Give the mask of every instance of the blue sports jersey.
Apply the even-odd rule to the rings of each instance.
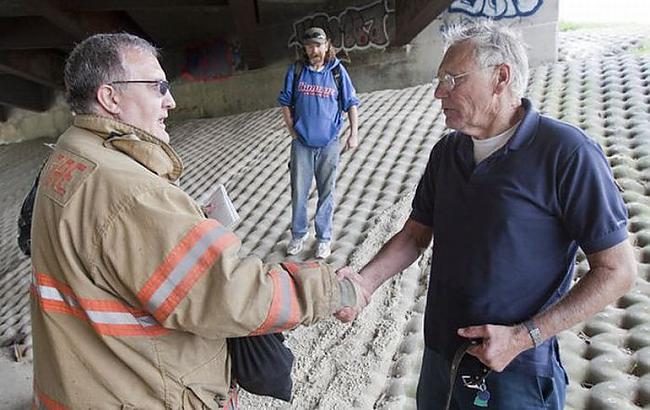
[[[351,106],[359,104],[355,89],[345,68],[338,59],[333,59],[325,65],[324,69],[319,72],[312,70],[307,64],[302,69],[296,91],[295,105],[293,112],[294,128],[302,142],[306,145],[312,147],[323,147],[328,145],[333,139],[337,137],[342,125],[342,115],[339,108],[338,93],[337,85],[332,72],[333,67],[339,66],[341,75],[342,110],[347,112]],[[285,78],[284,87],[279,96],[278,101],[280,105],[290,107],[292,103],[294,68],[293,64],[288,68]]]

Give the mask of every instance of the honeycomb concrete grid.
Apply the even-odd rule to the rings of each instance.
[[[584,323],[560,335],[562,357],[570,378],[567,399],[568,409],[637,409],[650,407],[650,133],[650,55],[633,51],[650,38],[648,31],[587,31],[561,33],[559,62],[539,67],[531,71],[528,95],[539,111],[582,127],[603,147],[618,183],[626,190],[623,194],[630,216],[629,231],[639,260],[639,273],[635,287],[617,302]],[[288,342],[296,354],[293,403],[289,404],[242,394],[243,408],[381,408],[392,409],[415,408],[415,390],[423,346],[422,326],[430,251],[416,263],[380,288],[358,320],[350,326],[327,320],[309,328],[299,328],[288,334]],[[405,89],[381,91],[360,95],[360,147],[342,155],[337,182],[337,206],[335,211],[333,252],[328,261],[337,267],[348,263],[358,268],[400,227],[408,213],[411,196],[433,145],[445,131],[444,121],[429,84]],[[268,261],[284,260],[284,249],[289,238],[290,202],[288,167],[289,138],[277,108],[221,118],[188,121],[171,127],[172,143],[186,163],[186,171],[180,185],[197,200],[217,182],[225,184],[243,220],[233,228],[243,242],[242,253],[254,253]],[[17,251],[15,223],[20,203],[48,151],[43,140],[0,146],[0,285],[0,348],[16,347],[29,359],[31,354],[28,290],[30,262]],[[312,229],[307,248],[297,259],[311,258],[314,242]],[[580,254],[576,278],[586,273],[586,259]],[[312,216],[316,197],[312,194],[310,206]]]

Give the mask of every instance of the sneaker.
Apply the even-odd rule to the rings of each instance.
[[[328,242],[319,242],[318,245],[315,256],[319,259],[324,259],[328,257],[331,253],[330,241],[326,241]]]
[[[287,247],[287,254],[290,255],[296,255],[302,251],[305,238],[305,236],[298,238],[292,238],[289,242],[288,246]]]

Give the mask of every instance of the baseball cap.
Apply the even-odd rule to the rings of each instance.
[[[305,30],[302,39],[302,44],[306,44],[312,42],[323,44],[327,41],[327,37],[324,30],[318,27],[312,27]]]

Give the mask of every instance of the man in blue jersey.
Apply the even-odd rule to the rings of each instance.
[[[316,258],[327,258],[331,252],[332,227],[336,174],[341,149],[338,137],[343,121],[342,113],[347,112],[350,124],[348,136],[343,149],[351,149],[358,145],[357,106],[359,102],[347,71],[336,57],[335,52],[323,29],[315,27],[305,30],[302,40],[303,49],[303,58],[290,66],[286,74],[284,86],[277,100],[282,107],[283,117],[292,138],[291,149],[290,169],[292,196],[292,222],[291,226],[292,238],[287,247],[287,254],[296,255],[302,251],[308,230],[307,205],[312,181],[315,176],[318,195],[318,199],[315,220],[316,238],[318,242],[316,253]]]
[[[447,126],[453,130],[434,146],[412,203],[412,211],[404,226],[357,275],[347,267],[338,273],[358,281],[370,294],[388,278],[412,264],[433,241],[433,252],[424,327],[425,346],[417,393],[418,409],[471,409],[479,407],[507,410],[564,408],[567,377],[561,363],[556,334],[583,321],[628,291],[635,280],[637,266],[627,235],[627,211],[602,149],[578,127],[541,115],[524,96],[528,75],[528,63],[525,48],[514,31],[491,22],[475,22],[450,28],[446,33],[447,50],[434,78],[435,97],[440,100]],[[578,246],[585,252],[590,270],[571,287]],[[342,320],[352,320],[358,311],[345,309],[337,314]]]

